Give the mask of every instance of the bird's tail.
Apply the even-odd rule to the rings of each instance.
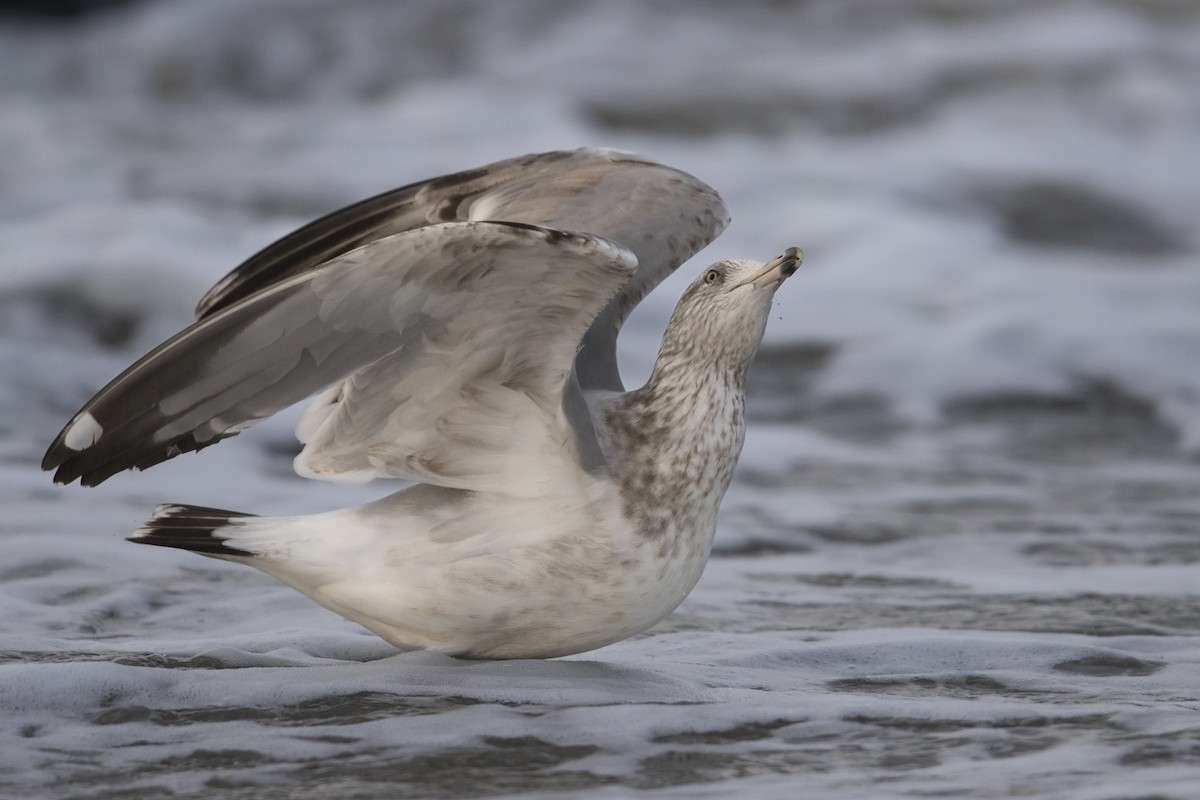
[[[254,515],[220,509],[178,504],[165,504],[157,507],[152,515],[128,540],[136,543],[178,548],[213,556],[253,557],[255,553],[228,545],[229,529]]]

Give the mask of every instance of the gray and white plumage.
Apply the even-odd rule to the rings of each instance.
[[[684,172],[608,151],[583,150],[526,156],[395,190],[322,218],[261,251],[216,285],[199,304],[199,320],[131,366],[87,403],[52,444],[42,464],[61,482],[99,483],[121,470],[146,467],[229,436],[299,400],[316,395],[296,430],[305,447],[295,462],[301,475],[339,480],[405,478],[417,483],[367,506],[296,518],[267,518],[190,506],[161,506],[133,541],[177,547],[253,565],[402,648],[425,648],[474,657],[545,657],[589,650],[644,630],[670,612],[690,591],[708,558],[719,504],[742,446],[744,376],[762,336],[774,291],[800,262],[794,247],[768,264],[736,260],[711,265],[688,289],[672,317],[648,384],[625,393],[616,368],[615,343],[621,323],[641,298],[724,228],[728,217],[717,192]]]

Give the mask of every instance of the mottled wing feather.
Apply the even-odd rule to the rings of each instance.
[[[469,432],[477,413],[512,410],[513,393],[525,399],[516,433],[567,440],[573,435],[560,407],[578,342],[597,313],[634,272],[637,259],[626,249],[596,237],[515,224],[470,222],[433,225],[376,240],[322,265],[287,278],[205,317],[144,357],[97,394],[63,430],[47,452],[42,468],[57,469],[55,481],[95,484],[124,469],[147,467],[185,451],[202,448],[329,386],[351,387],[330,406],[327,418],[314,422],[300,466],[313,475],[396,475],[462,488],[499,487],[495,472],[524,454],[522,446],[491,429]],[[414,440],[396,436],[395,423],[422,425]],[[337,461],[348,451],[367,458],[344,463]]]
[[[716,237],[729,221],[725,206],[715,191],[686,172],[611,151],[585,149],[528,155],[400,188],[336,211],[284,237],[240,265],[204,296],[196,311],[203,318],[274,283],[306,271],[359,245],[399,232],[448,221],[514,221],[562,230],[583,231],[621,244],[637,255],[638,272],[612,299],[586,334],[576,367],[583,388],[622,389],[615,358],[615,340],[621,324],[640,300],[688,258]]]

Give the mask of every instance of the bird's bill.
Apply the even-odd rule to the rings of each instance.
[[[764,265],[763,269],[753,275],[738,283],[735,287],[750,284],[757,288],[773,284],[779,284],[796,271],[803,260],[803,251],[796,247],[790,247],[782,254],[772,259]]]

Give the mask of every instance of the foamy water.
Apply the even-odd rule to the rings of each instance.
[[[54,27],[0,22],[0,474],[6,497],[0,531],[0,795],[63,797],[625,797],[635,793],[687,797],[1190,798],[1200,784],[1200,284],[1195,221],[1200,199],[1200,8],[1186,2],[820,2],[792,4],[159,2]],[[782,290],[750,388],[751,430],[706,576],[677,613],[644,636],[588,654],[547,662],[471,663],[423,653],[404,654],[248,568],[122,542],[158,501],[179,501],[263,513],[305,512],[362,502],[388,489],[331,487],[294,477],[290,413],[213,448],[89,490],[52,487],[36,463],[62,422],[122,367],[185,323],[202,290],[255,249],[320,213],[395,185],[521,153],[583,144],[629,149],[691,171],[723,192],[735,219],[727,233],[644,303],[621,340],[627,384],[644,375],[681,287],[708,261],[805,247],[807,264]]]

